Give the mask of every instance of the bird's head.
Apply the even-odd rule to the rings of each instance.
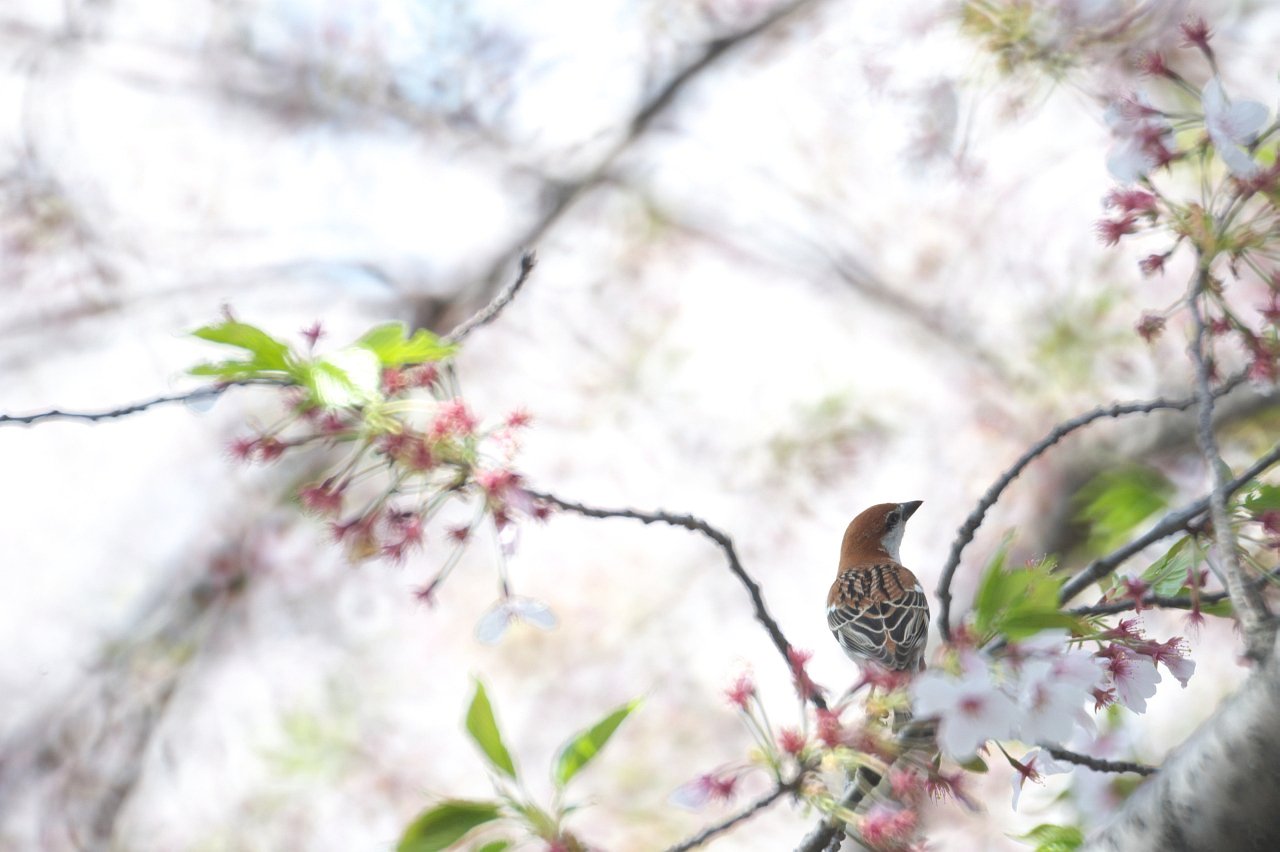
[[[923,501],[911,501],[902,503],[884,503],[871,506],[855,517],[846,529],[841,550],[841,568],[849,565],[875,562],[887,558],[900,563],[899,550],[906,522],[921,505]]]

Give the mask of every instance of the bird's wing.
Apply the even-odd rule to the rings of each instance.
[[[827,612],[829,628],[850,656],[869,659],[887,668],[895,670],[914,670],[924,652],[930,616],[926,596],[912,574],[900,565],[888,563],[846,569],[838,578],[832,589]]]

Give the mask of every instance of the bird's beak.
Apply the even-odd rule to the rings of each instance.
[[[906,502],[901,505],[903,522],[904,521],[910,518],[922,504],[923,501],[916,501]]]

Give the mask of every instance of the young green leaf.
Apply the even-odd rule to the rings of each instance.
[[[553,777],[557,786],[562,787],[594,758],[629,714],[639,706],[640,700],[636,699],[616,709],[590,728],[575,735],[563,746],[558,755],[553,771]]]
[[[504,852],[512,846],[511,841],[503,839],[490,841],[475,849],[474,852]]]
[[[1280,487],[1267,484],[1259,484],[1243,499],[1243,505],[1250,513],[1257,515],[1267,511],[1280,509]]]
[[[1143,572],[1142,579],[1150,586],[1153,593],[1162,596],[1175,595],[1186,583],[1189,571],[1201,562],[1201,555],[1193,536],[1184,536],[1172,545],[1168,551]]]
[[[212,342],[232,346],[248,351],[254,357],[244,363],[256,370],[289,372],[289,345],[271,336],[255,326],[232,320],[227,320],[219,324],[206,326],[192,332],[193,336]]]
[[[1013,590],[1009,586],[1009,576],[1004,569],[1012,536],[1006,535],[985,569],[980,579],[974,602],[975,626],[981,636],[991,632],[992,626],[1001,610],[1006,606]]]
[[[382,366],[399,366],[440,360],[454,353],[458,347],[453,344],[445,344],[435,335],[424,329],[418,329],[410,338],[405,323],[392,322],[374,327],[359,339],[355,345],[367,349],[376,355]]]
[[[1089,548],[1099,552],[1110,551],[1127,540],[1138,525],[1154,514],[1166,508],[1173,491],[1172,485],[1164,475],[1154,469],[1142,467],[1130,467],[1117,470],[1109,470],[1097,476],[1081,490],[1077,498],[1081,505],[1079,516],[1090,524]]]
[[[1028,833],[1017,838],[1034,844],[1036,852],[1071,852],[1083,845],[1084,839],[1080,829],[1073,826],[1065,826],[1050,824],[1041,824]]]
[[[441,852],[460,840],[475,828],[501,818],[501,812],[497,803],[465,800],[447,800],[420,814],[405,831],[397,847],[397,852]]]
[[[341,407],[362,405],[379,398],[380,369],[376,356],[367,350],[353,347],[332,353],[300,368],[301,381],[311,392],[312,399],[316,404],[326,407]]]
[[[466,729],[493,766],[514,780],[517,774],[513,760],[503,742],[488,698],[483,683],[477,680],[475,693],[466,717]]]

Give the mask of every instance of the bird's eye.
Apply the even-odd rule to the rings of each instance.
[[[897,525],[901,516],[897,510],[893,510],[887,515],[886,520],[887,525],[891,527]]]

